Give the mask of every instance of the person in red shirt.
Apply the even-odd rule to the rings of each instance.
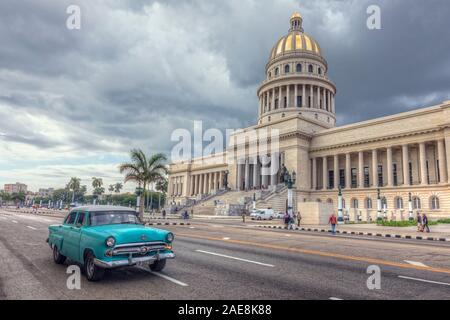
[[[332,230],[332,234],[334,235],[336,234],[336,230],[337,220],[336,215],[334,213],[329,217],[329,221],[328,222],[331,226]]]

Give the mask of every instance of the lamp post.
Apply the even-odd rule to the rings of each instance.
[[[338,189],[338,224],[342,224],[344,223],[343,212],[343,202],[342,189],[340,185],[339,184]]]
[[[137,197],[136,200],[136,211],[139,212],[140,206],[140,198],[143,192],[143,188],[139,186],[139,187],[136,188],[135,193]]]
[[[377,188],[377,221],[382,219],[381,214],[381,203],[380,190],[381,189]]]
[[[296,181],[296,175],[295,171],[291,172],[293,173],[291,174],[286,170],[284,177],[284,182],[288,189],[288,201],[287,210],[290,217],[294,216],[293,215],[293,189],[295,185]]]
[[[412,195],[410,191],[409,193],[408,204],[409,219],[410,221],[414,220],[413,213],[412,199]]]
[[[252,207],[253,205],[253,210],[257,209],[256,208],[256,193],[254,193],[253,196],[253,202]]]

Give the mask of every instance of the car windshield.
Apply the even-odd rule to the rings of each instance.
[[[103,211],[99,212],[91,212],[89,215],[89,225],[94,226],[113,224],[139,224],[141,223],[136,213],[128,211]]]

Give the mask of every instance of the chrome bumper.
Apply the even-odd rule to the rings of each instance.
[[[171,259],[175,258],[175,253],[161,253],[150,256],[140,257],[131,257],[127,259],[111,261],[106,261],[100,260],[96,258],[94,260],[94,264],[99,267],[108,269],[127,266],[131,266],[135,265],[139,263],[145,263],[165,259]]]

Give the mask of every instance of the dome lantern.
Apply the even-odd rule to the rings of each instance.
[[[304,31],[302,27],[303,18],[302,17],[300,13],[296,12],[290,18],[291,27],[290,31],[298,31],[302,32]]]

